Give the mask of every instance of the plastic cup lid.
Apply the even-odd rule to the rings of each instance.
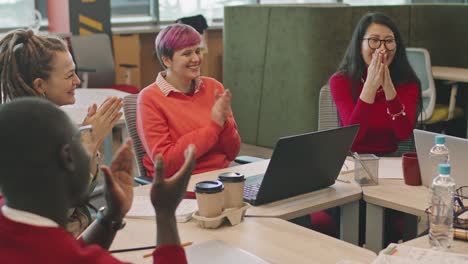
[[[200,193],[216,193],[221,192],[224,188],[224,184],[223,186],[222,182],[216,180],[214,181],[203,181],[196,184],[195,188],[195,192]]]
[[[243,174],[235,172],[224,172],[226,173],[222,173],[218,176],[218,180],[224,182],[241,182],[245,181],[245,178]]]

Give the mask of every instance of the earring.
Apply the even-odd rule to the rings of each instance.
[[[47,99],[47,95],[45,91],[44,93],[43,91],[42,96],[44,99]]]

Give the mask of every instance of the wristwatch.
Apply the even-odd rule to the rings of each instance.
[[[124,220],[122,219],[121,219],[118,221],[110,221],[105,219],[104,216],[104,210],[106,209],[105,207],[101,207],[98,211],[96,216],[97,222],[106,227],[111,227],[113,231],[117,232],[117,231],[122,229],[124,228],[126,224]]]

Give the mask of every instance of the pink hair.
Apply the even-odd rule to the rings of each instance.
[[[187,24],[173,24],[168,26],[158,33],[155,41],[155,45],[156,51],[158,58],[163,66],[165,66],[162,60],[163,56],[165,56],[172,59],[174,52],[184,48],[196,45],[201,42],[201,37],[199,33],[192,27]]]

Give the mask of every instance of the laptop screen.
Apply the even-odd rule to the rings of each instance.
[[[468,160],[467,156],[468,150],[468,140],[466,139],[446,135],[446,145],[449,150],[451,170],[451,175],[455,182],[457,187],[466,186],[468,185]],[[438,175],[432,175],[431,162],[429,155],[429,151],[435,145],[435,136],[440,134],[427,131],[415,129],[414,134],[416,147],[421,174],[422,184],[427,187],[431,186],[433,178]]]
[[[255,204],[267,203],[318,190],[332,185],[339,174],[350,147],[359,128],[358,124],[353,126],[343,127],[280,138],[275,147],[273,154],[258,191]]]

